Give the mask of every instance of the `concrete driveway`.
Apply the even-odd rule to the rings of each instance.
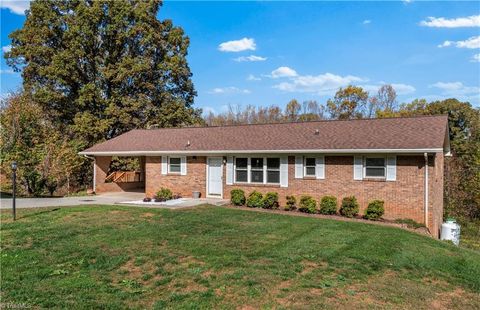
[[[31,208],[54,207],[88,205],[97,205],[101,204],[106,205],[120,204],[130,206],[157,208],[164,208],[175,209],[179,208],[192,207],[205,204],[218,205],[225,205],[229,203],[229,200],[214,198],[200,198],[198,199],[186,198],[179,201],[173,201],[159,204],[155,203],[143,203],[142,200],[146,195],[142,192],[117,192],[113,193],[106,193],[97,195],[73,197],[51,198],[16,198],[16,208]],[[0,198],[0,209],[12,209],[12,198]]]
[[[141,200],[146,195],[141,192],[120,192],[116,193],[110,193],[88,196],[52,198],[16,198],[16,208],[54,207],[61,206],[91,205],[94,204],[114,204],[125,201]],[[0,198],[0,209],[12,209],[12,198]]]

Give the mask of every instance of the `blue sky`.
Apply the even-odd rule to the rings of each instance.
[[[384,83],[392,84],[397,90],[400,102],[410,101],[416,98],[431,100],[456,97],[480,107],[480,2],[252,2],[179,2],[167,1],[160,10],[159,19],[171,18],[175,25],[183,27],[191,42],[188,58],[198,96],[194,106],[218,113],[224,111],[228,105],[283,106],[292,98],[302,101],[314,99],[323,104],[340,87],[349,84],[359,85],[373,93]],[[21,12],[29,3],[2,1],[1,16],[1,44],[3,50],[9,46],[8,33],[22,26],[25,18]],[[1,59],[1,95],[18,88],[21,84],[20,76],[11,72]]]

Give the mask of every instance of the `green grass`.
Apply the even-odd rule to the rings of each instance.
[[[458,222],[461,226],[461,240],[460,245],[464,247],[474,249],[480,252],[480,219],[473,220],[471,219],[466,219],[458,218]]]
[[[9,212],[2,212],[1,239],[2,303],[23,303],[38,308],[193,308],[367,308],[480,308],[480,253],[399,229],[366,224],[243,211],[230,208],[203,207],[180,210],[151,209],[114,206],[89,206],[35,210],[19,210],[19,220],[12,223]]]

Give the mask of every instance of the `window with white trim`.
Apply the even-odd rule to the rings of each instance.
[[[168,172],[171,173],[181,173],[181,158],[179,157],[169,157],[168,160]]]
[[[304,176],[311,177],[315,177],[316,175],[316,159],[314,158],[306,157],[304,161]]]
[[[280,183],[280,158],[267,158],[267,174],[266,179],[267,177],[266,183],[271,183],[276,184]]]
[[[364,177],[369,178],[385,178],[386,176],[386,161],[385,157],[365,157],[364,168]]]
[[[248,158],[236,158],[235,161],[235,182],[248,182]]]
[[[263,183],[264,173],[264,166],[263,168],[264,159],[262,158],[251,158],[251,162],[250,179],[252,183]]]
[[[244,157],[239,157],[234,160],[235,167],[234,168],[235,175],[233,180],[237,183],[257,183],[280,184],[280,158],[270,157],[254,157],[250,158]]]

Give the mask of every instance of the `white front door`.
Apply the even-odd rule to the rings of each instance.
[[[223,187],[222,181],[223,177],[223,167],[222,163],[223,161],[222,157],[209,157],[207,160],[207,196],[213,196],[222,197]]]

